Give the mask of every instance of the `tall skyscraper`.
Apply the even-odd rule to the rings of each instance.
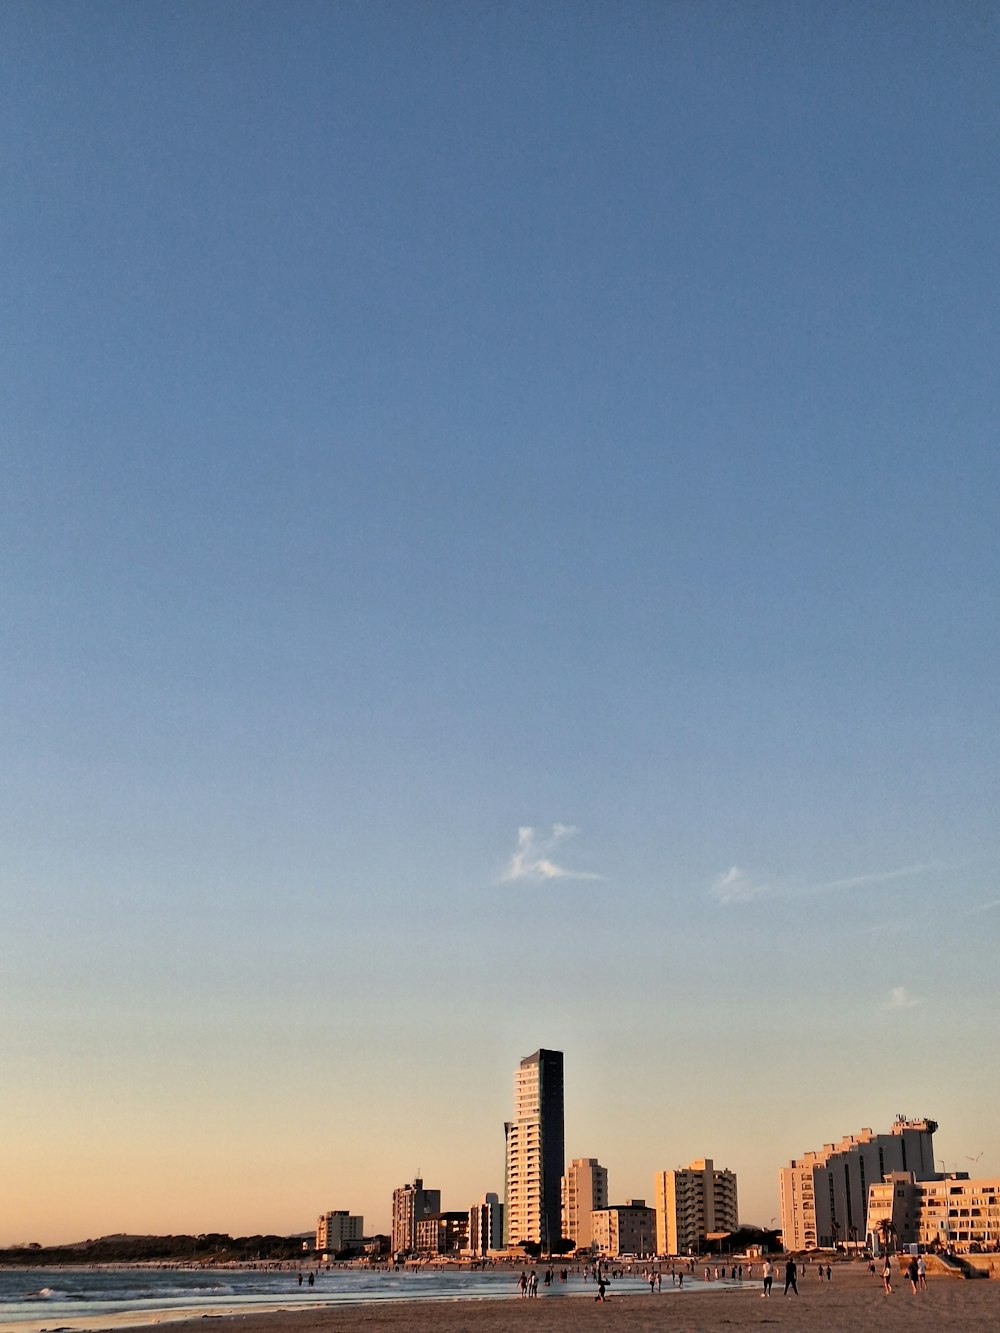
[[[396,1189],[393,1194],[392,1233],[392,1248],[394,1253],[407,1253],[416,1249],[416,1227],[419,1220],[440,1212],[441,1204],[440,1190],[426,1190],[423,1186],[423,1180],[418,1177],[413,1182]]]
[[[591,1246],[594,1236],[593,1231],[592,1212],[608,1208],[608,1172],[594,1157],[572,1160],[562,1179],[562,1234],[564,1238],[572,1240],[578,1249]]]
[[[514,1120],[505,1123],[506,1155],[504,1227],[505,1243],[511,1246],[533,1241],[548,1251],[561,1237],[561,1179],[564,1169],[564,1089],[562,1052],[540,1049],[521,1061],[514,1081]]]

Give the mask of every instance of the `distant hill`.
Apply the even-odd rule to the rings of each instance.
[[[258,1235],[233,1238],[225,1233],[167,1236],[118,1234],[52,1247],[27,1244],[0,1249],[0,1263],[39,1266],[67,1264],[89,1264],[123,1262],[181,1262],[207,1264],[231,1262],[286,1261],[302,1258],[304,1242],[315,1234],[308,1232],[295,1236]]]

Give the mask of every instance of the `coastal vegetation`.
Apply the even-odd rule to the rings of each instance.
[[[157,1236],[113,1235],[60,1246],[42,1246],[36,1243],[22,1243],[0,1250],[0,1265],[37,1266],[92,1265],[114,1263],[196,1263],[208,1266],[236,1262],[286,1262],[302,1258],[304,1237],[300,1236],[255,1235],[235,1238],[223,1233],[205,1233],[197,1235],[175,1235]]]

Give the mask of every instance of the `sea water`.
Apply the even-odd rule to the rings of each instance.
[[[300,1286],[296,1270],[276,1269],[110,1266],[94,1268],[41,1268],[0,1270],[0,1332],[34,1327],[52,1330],[78,1324],[83,1316],[91,1328],[99,1327],[101,1317],[119,1323],[145,1324],[184,1313],[192,1316],[341,1305],[387,1300],[518,1299],[519,1267],[481,1270],[430,1269],[373,1270],[345,1268],[318,1271],[314,1288],[309,1286],[306,1269]],[[549,1289],[539,1284],[539,1299],[595,1294],[595,1286],[572,1269],[567,1283],[555,1279]],[[609,1292],[649,1292],[648,1282],[640,1276],[628,1276],[609,1282]],[[683,1291],[743,1285],[721,1281],[706,1284],[686,1275]],[[662,1294],[676,1291],[665,1273]]]

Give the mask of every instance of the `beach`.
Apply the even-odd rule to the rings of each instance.
[[[968,1280],[930,1269],[927,1290],[913,1294],[907,1281],[894,1272],[892,1294],[885,1295],[880,1277],[870,1275],[865,1264],[836,1263],[829,1283],[810,1264],[798,1279],[799,1295],[783,1296],[783,1265],[771,1296],[764,1299],[759,1276],[742,1283],[689,1281],[681,1290],[668,1282],[655,1294],[633,1279],[609,1281],[605,1304],[596,1303],[594,1287],[578,1273],[532,1300],[519,1297],[515,1270],[475,1278],[455,1272],[443,1283],[432,1275],[381,1274],[367,1289],[342,1284],[306,1296],[301,1287],[255,1293],[231,1281],[228,1297],[220,1283],[227,1275],[217,1270],[194,1275],[210,1284],[199,1293],[189,1288],[190,1300],[170,1286],[152,1290],[156,1270],[137,1268],[89,1275],[98,1285],[123,1281],[146,1294],[142,1308],[114,1309],[115,1300],[86,1312],[78,1302],[63,1300],[47,1309],[0,1302],[0,1333],[100,1333],[155,1326],[173,1333],[203,1333],[209,1324],[222,1333],[345,1333],[349,1330],[394,1333],[459,1333],[473,1329],[489,1333],[519,1333],[523,1330],[573,1333],[577,1330],[681,1330],[691,1333],[761,1327],[814,1330],[818,1333],[877,1326],[879,1333],[918,1329],[993,1330],[1000,1326],[1000,1279]],[[47,1270],[46,1278],[83,1294],[85,1274]],[[429,1283],[422,1293],[398,1290],[399,1281]]]
[[[239,1315],[218,1321],[221,1333],[345,1333],[349,1330],[395,1333],[459,1333],[472,1329],[486,1333],[525,1333],[526,1329],[550,1333],[572,1333],[576,1330],[649,1331],[667,1329],[694,1333],[759,1327],[814,1330],[818,1333],[877,1326],[880,1333],[902,1330],[952,1328],[984,1333],[1000,1326],[1000,1282],[943,1277],[930,1280],[927,1291],[914,1297],[907,1282],[895,1284],[891,1296],[884,1295],[880,1281],[863,1271],[839,1271],[828,1284],[810,1275],[800,1281],[800,1296],[783,1297],[780,1283],[770,1298],[761,1298],[759,1281],[740,1289],[665,1291],[657,1295],[616,1295],[613,1283],[603,1306],[588,1293],[557,1299],[482,1301],[471,1300],[376,1303],[346,1308]],[[171,1324],[171,1333],[204,1333],[206,1318]]]

